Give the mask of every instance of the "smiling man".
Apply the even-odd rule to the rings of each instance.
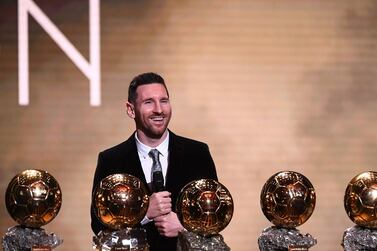
[[[163,78],[155,73],[144,73],[135,77],[130,83],[128,91],[128,99],[126,106],[128,116],[135,121],[136,131],[124,142],[100,153],[94,177],[92,195],[91,217],[92,221],[91,226],[95,235],[106,228],[96,217],[93,205],[93,194],[94,190],[101,180],[110,174],[125,173],[138,177],[149,189],[150,201],[146,216],[139,225],[146,229],[148,242],[150,246],[150,251],[176,251],[177,233],[183,229],[175,212],[175,204],[180,191],[187,183],[198,179],[207,178],[217,180],[215,165],[209,151],[208,146],[204,143],[176,135],[167,128],[172,114],[172,110],[169,98],[169,94]]]

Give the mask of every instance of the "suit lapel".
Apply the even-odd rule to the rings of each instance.
[[[169,157],[167,173],[166,178],[166,184],[167,190],[176,189],[178,180],[181,176],[181,172],[183,157],[183,148],[182,146],[178,144],[176,135],[169,131]]]
[[[135,138],[135,134],[131,134],[133,135],[126,141],[129,143],[127,148],[125,151],[125,156],[127,161],[125,164],[127,168],[128,171],[129,169],[129,174],[133,175],[137,177],[145,184],[147,184],[146,180],[141,164],[137,150]]]

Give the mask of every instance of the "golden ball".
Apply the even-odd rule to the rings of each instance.
[[[5,197],[7,210],[13,219],[18,223],[23,226],[34,228],[38,228],[52,221],[58,213],[60,209],[62,201],[62,194],[58,183],[52,175],[43,170],[38,170],[32,169],[30,170],[26,170],[16,175],[10,182],[7,188]]]
[[[128,174],[115,174],[105,177],[98,185],[94,194],[94,201],[97,218],[110,229],[117,230],[128,227],[132,227],[140,222],[144,217],[147,212],[149,201],[147,190],[143,183],[137,178]]]
[[[316,197],[314,188],[310,181],[302,174],[292,171],[281,171],[270,177],[264,185],[261,192],[260,201],[262,210],[264,214],[270,222],[277,226],[289,228],[294,228],[306,222],[310,217],[315,207]]]
[[[354,223],[360,226],[369,228],[373,229],[377,229],[377,172],[371,171],[367,171],[369,172],[364,172],[354,177],[349,183],[346,189],[344,199],[344,206],[348,216]]]
[[[225,186],[214,180],[210,179],[200,179],[189,183],[182,189],[177,200],[176,211],[179,219],[185,229],[203,236],[209,236],[217,234],[227,226],[231,220],[233,213],[233,200],[230,193]]]

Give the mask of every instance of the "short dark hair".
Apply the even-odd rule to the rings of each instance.
[[[159,75],[155,73],[151,72],[147,72],[149,73],[143,73],[135,77],[134,78],[130,83],[128,91],[128,102],[134,103],[136,101],[137,97],[137,93],[136,91],[139,86],[149,84],[155,83],[162,84],[166,90],[167,93],[169,97],[169,95],[164,79]]]

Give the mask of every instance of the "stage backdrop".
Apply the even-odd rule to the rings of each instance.
[[[222,233],[232,250],[239,251],[257,250],[257,238],[263,229],[271,225],[260,209],[259,197],[262,186],[271,175],[282,170],[294,170],[302,173],[312,181],[317,193],[317,204],[311,219],[299,228],[304,233],[309,232],[318,239],[318,245],[311,250],[341,250],[342,232],[353,224],[346,215],[343,205],[344,190],[351,178],[362,171],[377,169],[377,154],[377,5],[376,1],[306,1],[299,0],[277,1],[268,0],[258,1],[243,0],[221,1],[120,1],[108,0],[100,2],[99,26],[93,25],[91,34],[89,1],[46,0],[22,1],[29,23],[20,42],[18,32],[18,3],[14,0],[1,0],[0,6],[0,236],[14,224],[7,212],[4,201],[5,190],[10,180],[21,170],[32,168],[48,170],[59,182],[63,193],[63,203],[60,213],[53,222],[45,227],[47,231],[58,233],[64,240],[64,244],[56,250],[91,250],[91,235],[89,210],[92,179],[99,151],[124,141],[134,130],[134,123],[126,116],[125,105],[128,83],[137,74],[149,71],[161,73],[165,78],[170,91],[173,113],[170,129],[179,134],[207,142],[216,164],[220,180],[232,192],[235,208],[233,220]],[[32,14],[32,2],[38,7],[72,44],[89,68],[86,76],[49,35]],[[28,72],[29,91],[22,94],[29,98],[29,105],[19,106],[19,93],[27,85],[17,86]],[[19,66],[18,55],[26,56],[28,50],[29,64],[18,77]],[[96,84],[96,56],[100,61],[100,90]],[[91,106],[90,90],[101,101],[99,106]],[[90,58],[90,44],[93,44],[93,58]],[[20,54],[18,48],[24,48],[29,47]],[[100,48],[95,49],[96,41],[100,43]]]

